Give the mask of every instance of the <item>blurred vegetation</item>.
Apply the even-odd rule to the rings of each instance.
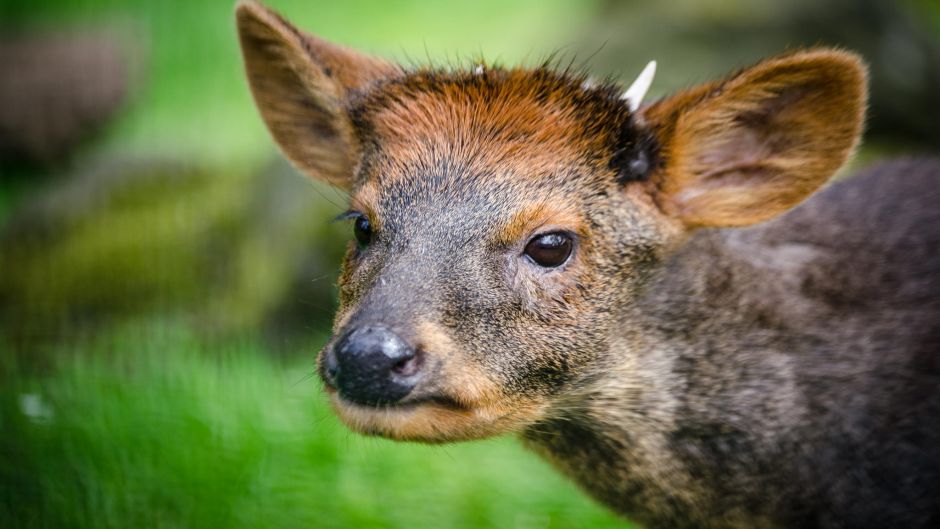
[[[65,180],[11,215],[0,238],[5,255],[0,265],[0,320],[10,338],[22,343],[80,332],[120,319],[150,313],[182,317],[206,331],[237,331],[256,330],[285,333],[328,327],[333,307],[333,281],[339,262],[347,227],[329,222],[340,211],[342,196],[323,186],[318,193],[281,160],[252,171],[241,168],[211,171],[184,164],[148,161],[98,164]]]
[[[111,127],[103,144],[95,148],[122,155],[163,153],[188,160],[229,161],[234,157],[249,164],[269,155],[272,147],[244,83],[233,18],[235,0],[188,1],[184,0],[0,0],[0,24],[21,30],[61,32],[63,28],[104,27],[116,35],[130,55],[126,59],[142,70],[139,88],[125,114]],[[596,0],[540,0],[437,2],[417,0],[351,0],[340,2],[301,0],[274,0],[267,2],[294,23],[325,38],[405,61],[456,61],[481,54],[511,62],[544,56],[554,47],[571,44],[576,29],[589,22]]]
[[[337,423],[312,377],[312,360],[275,362],[260,343],[250,340],[231,340],[207,345],[178,327],[148,324],[143,328],[131,327],[81,345],[82,356],[66,350],[53,368],[40,377],[5,361],[0,372],[0,527],[11,528],[252,528],[445,528],[511,527],[525,529],[609,527],[622,524],[578,493],[573,485],[508,439],[453,446],[410,445],[353,435]]]
[[[510,440],[434,448],[396,444],[349,434],[328,411],[312,373],[314,353],[325,338],[335,303],[334,278],[350,226],[329,221],[345,207],[343,193],[300,176],[275,151],[244,84],[232,17],[233,1],[0,0],[0,527],[594,527],[623,526]],[[485,0],[474,2],[268,0],[291,21],[326,38],[410,63],[465,64],[479,56],[505,63],[537,63],[556,49],[598,74],[630,79],[651,58],[660,62],[654,97],[789,49],[824,43],[860,50],[873,66],[869,138],[857,164],[893,153],[933,151],[940,147],[940,122],[933,117],[940,103],[940,3],[932,0],[792,0],[679,0],[675,2],[594,0]]]

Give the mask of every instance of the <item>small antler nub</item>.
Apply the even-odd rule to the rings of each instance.
[[[635,112],[640,106],[644,98],[652,83],[656,70],[657,61],[650,61],[632,84],[623,95],[621,98],[626,101],[631,112]]]

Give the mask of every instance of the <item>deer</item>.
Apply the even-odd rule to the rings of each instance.
[[[866,108],[867,76],[864,60],[850,51],[820,47],[796,50],[645,104],[642,100],[653,74],[649,67],[629,90],[550,63],[535,67],[503,67],[482,63],[460,68],[408,67],[306,34],[256,0],[239,1],[235,16],[248,84],[264,123],[281,151],[301,172],[348,193],[352,235],[338,281],[339,303],[332,336],[318,355],[317,371],[337,417],[355,432],[402,441],[448,443],[512,434],[609,509],[648,528],[940,528],[940,160],[928,157],[891,160],[832,182],[860,141]]]

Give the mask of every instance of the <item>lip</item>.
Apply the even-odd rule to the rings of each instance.
[[[337,389],[327,384],[325,388],[328,394],[341,406],[364,410],[377,412],[382,411],[407,411],[416,409],[425,406],[433,406],[454,411],[469,411],[471,408],[450,397],[443,395],[430,395],[395,403],[388,404],[377,406],[366,405],[348,400],[341,395]]]

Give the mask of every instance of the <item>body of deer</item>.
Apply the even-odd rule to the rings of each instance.
[[[513,432],[605,505],[650,528],[931,528],[940,526],[940,161],[927,159],[890,162],[836,184],[825,185],[855,148],[862,128],[866,96],[865,68],[858,57],[842,50],[814,49],[772,58],[720,80],[641,106],[638,95],[548,67],[505,69],[474,65],[464,71],[410,69],[308,36],[256,2],[238,4],[237,19],[248,79],[262,116],[281,149],[302,171],[348,191],[354,235],[340,279],[340,305],[333,336],[320,354],[320,374],[338,416],[355,431],[402,440],[445,443]]]

